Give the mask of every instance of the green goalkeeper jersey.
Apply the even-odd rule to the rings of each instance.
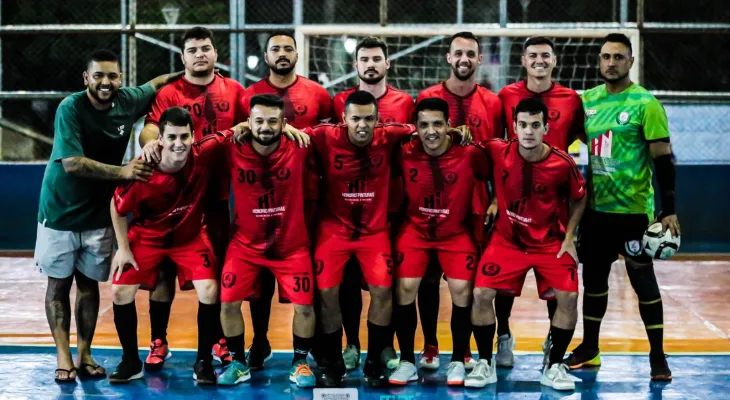
[[[601,212],[627,214],[647,214],[650,218],[654,218],[654,191],[652,185],[652,164],[649,146],[649,142],[669,139],[668,122],[664,108],[654,96],[641,86],[634,83],[619,94],[608,94],[605,84],[586,91],[582,97],[585,114],[585,129],[589,146],[589,185],[592,194],[589,198],[588,206],[592,209]]]

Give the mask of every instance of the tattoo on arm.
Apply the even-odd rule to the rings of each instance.
[[[81,177],[104,180],[114,180],[121,179],[121,167],[104,164],[85,157],[71,157],[62,160],[63,167],[68,174]]]

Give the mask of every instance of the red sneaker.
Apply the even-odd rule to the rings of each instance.
[[[436,346],[430,345],[426,345],[421,353],[420,359],[418,363],[420,368],[431,370],[436,370],[440,367],[439,350]]]
[[[468,348],[465,354],[464,361],[465,370],[471,370],[476,366],[477,362],[473,357],[470,348]]]
[[[172,356],[167,344],[163,343],[161,339],[157,339],[152,341],[150,347],[150,351],[145,361],[144,366],[146,371],[150,372],[154,372],[159,371],[163,368],[164,362]]]
[[[232,362],[232,356],[229,350],[225,339],[221,338],[218,343],[214,344],[212,349],[213,359],[221,363],[224,367]]]

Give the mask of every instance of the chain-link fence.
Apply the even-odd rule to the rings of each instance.
[[[220,72],[236,78],[246,86],[269,73],[262,56],[269,31],[278,30],[293,32],[298,24],[361,24],[399,26],[418,24],[424,28],[423,36],[386,37],[392,54],[406,51],[393,60],[389,80],[414,96],[420,89],[448,77],[448,66],[442,58],[448,45],[443,37],[416,51],[409,50],[432,38],[429,26],[447,26],[455,32],[479,26],[558,29],[569,30],[577,26],[592,28],[639,28],[642,52],[638,55],[641,83],[650,90],[661,91],[668,108],[673,135],[678,132],[674,147],[681,162],[730,162],[729,152],[720,145],[730,120],[730,68],[730,56],[725,50],[730,41],[730,9],[718,7],[716,0],[609,0],[601,2],[518,0],[489,0],[474,2],[459,0],[373,0],[358,2],[347,0],[221,0],[205,2],[194,0],[66,0],[62,2],[27,0],[14,2],[2,1],[0,36],[1,43],[0,92],[1,107],[0,160],[45,160],[51,152],[48,141],[29,138],[35,134],[52,138],[55,108],[66,93],[83,89],[82,73],[86,56],[95,49],[107,48],[123,56],[127,82],[142,83],[158,75],[183,68],[179,57],[180,37],[185,27],[199,24],[214,28]],[[354,37],[322,35],[308,39],[307,73],[325,85],[339,79],[339,84],[327,86],[332,93],[355,84],[351,54],[335,50]],[[594,56],[601,42],[593,38],[557,39],[559,62],[554,79],[576,89],[584,89],[600,83]],[[491,84],[495,90],[524,76],[519,64],[521,38],[485,37],[482,50],[489,55],[481,69],[481,82]],[[179,9],[177,21],[167,21],[162,10],[168,6]],[[128,53],[134,53],[137,63],[131,64]],[[688,92],[712,92],[699,94],[689,97]]]

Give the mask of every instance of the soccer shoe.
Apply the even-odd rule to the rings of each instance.
[[[577,369],[585,367],[597,367],[601,365],[600,350],[598,349],[587,349],[583,347],[583,344],[581,344],[575,348],[570,356],[562,362],[571,369]]]
[[[464,363],[460,362],[450,362],[447,366],[447,386],[463,386],[466,373]]]
[[[550,351],[552,347],[552,342],[551,337],[549,332],[542,346],[542,350],[544,355],[543,362],[543,367],[549,365]]]
[[[230,364],[232,360],[232,356],[229,350],[225,339],[221,338],[218,343],[214,344],[212,350],[213,359],[221,363],[222,366],[225,367]]]
[[[417,369],[414,364],[409,361],[401,360],[398,367],[395,370],[389,377],[388,382],[392,385],[400,385],[398,386],[406,385],[410,382],[418,380],[418,374]]]
[[[497,382],[496,369],[491,366],[486,359],[480,359],[476,364],[475,368],[468,374],[464,380],[464,386],[474,388],[482,388],[489,384],[493,384]]]
[[[144,363],[144,369],[149,372],[155,372],[159,371],[163,368],[164,362],[172,356],[172,354],[167,344],[163,343],[161,339],[157,339],[152,341],[150,345],[150,351]]]
[[[515,347],[515,340],[513,336],[508,334],[498,336],[497,347],[497,352],[495,358],[496,366],[503,368],[512,368],[514,365],[514,360],[515,360],[513,351]]]
[[[440,363],[439,355],[439,350],[436,346],[430,345],[425,345],[425,346],[421,353],[419,361],[419,368],[422,368],[430,370],[438,370]]]
[[[311,369],[305,360],[299,360],[291,367],[290,372],[289,378],[290,382],[295,383],[298,387],[305,388],[316,387],[316,379]]]
[[[127,383],[132,380],[139,379],[143,378],[142,363],[138,360],[126,360],[123,358],[121,363],[117,367],[115,371],[110,375],[109,380],[110,383]]]
[[[246,358],[248,366],[252,370],[259,370],[264,368],[265,362],[271,359],[273,355],[269,342],[267,340],[263,343],[254,342],[250,348]]]
[[[543,371],[540,381],[542,385],[550,387],[556,390],[575,390],[575,384],[568,375],[568,368],[565,364],[559,363],[555,363],[549,368],[546,366]]]
[[[473,357],[472,353],[470,349],[467,349],[467,351],[465,354],[464,360],[464,364],[465,370],[470,371],[476,366],[477,362]]]
[[[660,355],[655,357],[655,356],[650,355],[651,373],[651,381],[672,381],[672,375],[667,363],[665,353]]]
[[[342,353],[342,357],[344,361],[345,365],[347,371],[351,371],[357,369],[360,365],[360,350],[353,345],[348,344]]]
[[[384,366],[389,370],[395,370],[399,366],[400,360],[397,355],[393,347],[387,346],[381,354],[381,361]]]
[[[251,375],[250,370],[248,366],[236,360],[233,360],[224,371],[221,375],[218,376],[218,385],[230,386],[238,384],[247,381],[251,379]]]
[[[385,370],[381,364],[379,358],[373,357],[367,357],[363,368],[363,372],[364,378],[369,387],[374,388],[380,388],[386,386],[388,381],[384,373]]]
[[[217,376],[211,360],[198,360],[194,365],[194,371],[193,378],[198,384],[203,385],[215,385],[217,382]]]

